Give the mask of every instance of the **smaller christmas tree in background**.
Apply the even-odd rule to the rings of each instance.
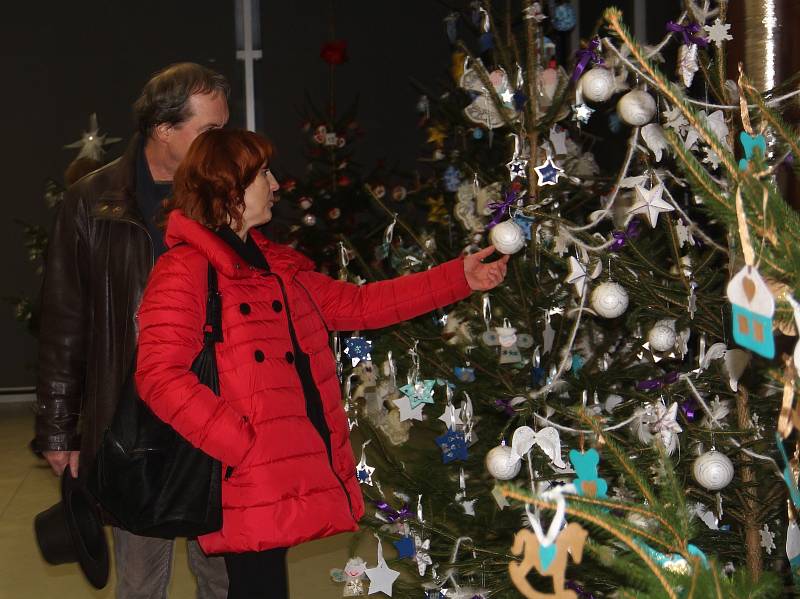
[[[96,113],[91,113],[88,130],[83,132],[81,139],[64,146],[65,149],[79,149],[78,154],[66,168],[63,178],[63,183],[55,179],[47,179],[44,184],[43,199],[48,210],[56,210],[67,188],[85,175],[99,168],[104,164],[105,154],[105,147],[119,142],[122,138],[110,137],[100,132]],[[23,228],[28,259],[33,266],[38,277],[43,274],[43,261],[48,241],[48,233],[45,227],[21,221],[17,221]],[[4,299],[12,306],[16,320],[24,324],[30,333],[36,337],[38,330],[38,301],[27,297],[8,297]]]

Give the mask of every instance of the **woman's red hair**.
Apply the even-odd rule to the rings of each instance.
[[[192,143],[186,155],[175,172],[173,183],[173,195],[165,204],[165,215],[178,208],[185,216],[214,229],[230,223],[236,229],[241,228],[245,189],[254,181],[259,171],[272,158],[273,148],[270,142],[260,135],[249,131],[237,129],[213,129],[200,134]]]

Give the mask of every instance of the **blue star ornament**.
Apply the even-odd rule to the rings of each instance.
[[[372,476],[375,470],[375,468],[365,464],[361,465],[361,463],[357,468],[356,472],[358,481],[363,484],[371,486],[373,485]]]
[[[407,384],[399,389],[403,394],[409,398],[411,409],[415,408],[423,403],[432,404],[434,403],[433,397],[435,380],[427,380],[419,381],[413,384]]]
[[[371,356],[372,342],[362,337],[352,337],[346,339],[344,352],[352,361],[352,366],[354,367],[362,360],[371,361]]]
[[[533,222],[533,218],[517,214],[512,219],[522,230],[524,236],[526,240],[531,241],[531,230]]]
[[[398,559],[411,558],[415,555],[415,547],[414,540],[409,536],[405,536],[400,539],[392,542],[397,551],[397,555]]]
[[[538,186],[555,185],[557,182],[559,177],[564,171],[553,162],[552,158],[548,156],[547,160],[540,166],[534,168],[535,171],[538,177]]]
[[[435,441],[442,451],[443,463],[447,464],[457,460],[466,461],[468,457],[466,440],[463,432],[456,431],[449,428],[445,434],[436,438]]]

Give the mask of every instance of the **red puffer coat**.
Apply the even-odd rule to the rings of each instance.
[[[334,358],[329,345],[328,330],[361,330],[387,326],[462,299],[470,294],[460,258],[427,271],[361,287],[335,280],[313,271],[313,262],[290,248],[269,241],[253,229],[250,233],[268,261],[271,273],[247,265],[226,242],[202,225],[173,210],[168,221],[166,241],[171,249],[159,259],[148,283],[138,315],[140,331],[136,381],[140,395],[153,411],[193,444],[233,469],[233,475],[222,482],[223,529],[198,539],[206,553],[258,551],[288,546],[354,529],[365,508],[356,476],[347,420],[342,405]],[[216,396],[188,369],[201,348],[209,259],[217,271],[222,302],[223,341],[216,345],[221,397]],[[331,442],[332,459],[329,463],[325,444],[307,416],[301,383],[294,365],[287,318],[292,320],[301,350],[309,356],[313,379],[320,393]]]

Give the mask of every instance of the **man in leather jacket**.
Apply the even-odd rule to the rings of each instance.
[[[160,71],[146,84],[133,108],[138,130],[122,157],[86,176],[70,187],[59,209],[50,238],[43,281],[36,409],[36,444],[57,475],[69,466],[75,476],[86,477],[106,428],[110,424],[122,386],[132,369],[137,337],[135,317],[149,274],[158,256],[166,250],[158,224],[161,202],[171,191],[172,175],[195,137],[207,129],[223,127],[228,119],[228,84],[224,77],[195,63],[179,63]],[[117,599],[160,599],[166,596],[174,542],[143,537],[113,528],[117,577]],[[227,578],[223,558],[206,558],[194,540],[188,548],[190,566],[198,581],[198,599],[223,599],[227,594]]]

